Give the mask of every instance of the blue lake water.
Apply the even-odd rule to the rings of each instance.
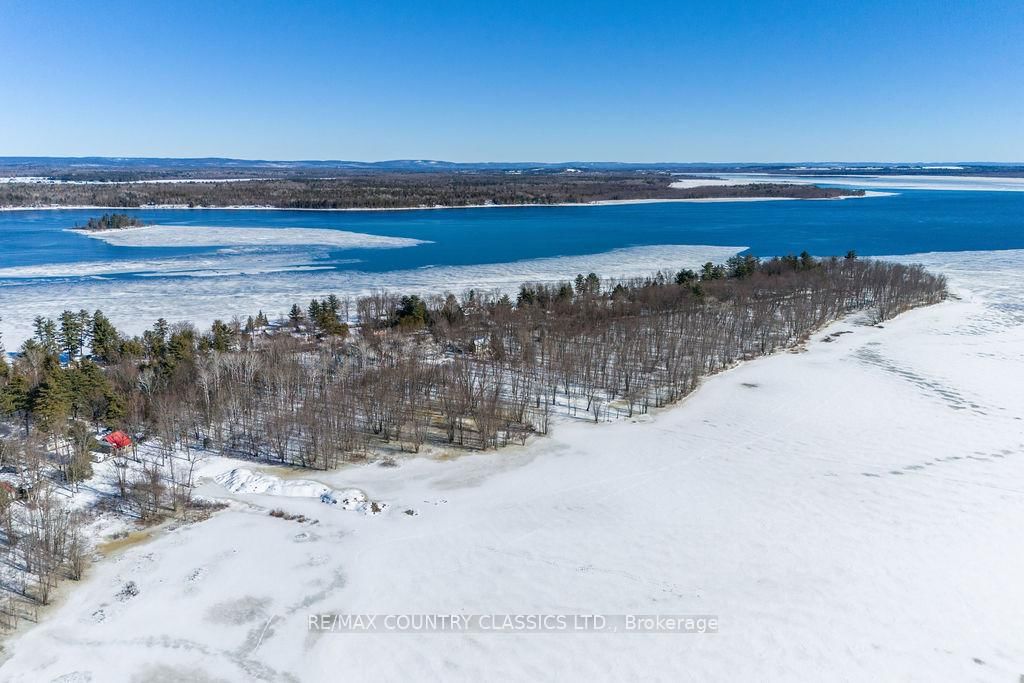
[[[530,207],[378,212],[335,212],[243,210],[151,210],[125,211],[147,222],[166,225],[324,228],[428,240],[432,243],[410,248],[341,250],[318,247],[318,265],[375,272],[432,266],[500,263],[532,258],[599,253],[622,247],[668,244],[713,245],[746,245],[758,256],[807,250],[817,255],[842,254],[851,248],[863,255],[902,254],[921,252],[1024,248],[1024,193],[971,191],[903,191],[893,196],[833,201],[799,201],[641,204],[575,207]],[[64,229],[101,214],[102,210],[0,211],[0,268],[211,254],[218,252],[218,247],[122,247],[68,232]]]

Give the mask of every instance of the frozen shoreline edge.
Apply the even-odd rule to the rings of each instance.
[[[539,204],[496,204],[444,205],[404,207],[324,208],[296,208],[259,205],[199,206],[179,205],[149,205],[134,207],[91,205],[74,205],[2,206],[0,211],[116,210],[121,211],[165,210],[244,210],[334,212],[365,212],[446,210],[453,209],[494,209],[580,207],[665,203],[706,203],[784,201],[828,201],[893,196],[900,193],[868,190],[862,195],[814,198],[782,197],[667,198],[608,200],[597,200],[590,202]]]

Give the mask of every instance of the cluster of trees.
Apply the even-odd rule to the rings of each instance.
[[[348,299],[342,300],[333,294],[323,299],[312,299],[305,312],[298,304],[294,304],[289,313],[289,321],[295,331],[300,331],[304,325],[311,331],[321,336],[334,337],[347,337],[349,330],[347,321],[349,315],[350,303]],[[255,319],[250,318],[246,325],[246,331],[252,333],[255,328],[266,328],[269,324],[266,317],[261,310]]]
[[[159,457],[142,458],[132,449],[114,450],[112,471],[121,506],[146,520],[188,507],[196,458],[208,450],[319,469],[383,450],[415,452],[428,443],[478,449],[496,448],[546,431],[556,409],[597,421],[627,416],[676,401],[694,389],[701,378],[737,362],[797,344],[825,323],[854,311],[869,310],[877,321],[945,297],[945,281],[915,266],[859,260],[852,251],[843,259],[816,260],[807,254],[764,260],[744,255],[719,264],[623,281],[604,281],[594,272],[558,284],[523,283],[515,297],[474,291],[425,297],[378,292],[354,302],[358,334],[349,334],[350,301],[331,296],[292,308],[290,318],[272,324],[262,312],[244,321],[215,321],[208,331],[160,320],[137,338],[122,335],[102,312],[66,311],[56,319],[37,318],[34,337],[23,344],[12,361],[0,355],[0,467],[19,473],[19,486],[0,485],[0,530],[5,542],[6,562],[31,579],[13,587],[20,596],[44,604],[59,576],[80,577],[84,550],[79,516],[65,508],[57,492],[92,476],[97,429],[116,428],[157,444]]]
[[[36,337],[25,342],[12,363],[0,343],[0,417],[0,451],[0,559],[8,569],[0,585],[7,597],[0,601],[0,627],[15,628],[21,618],[35,619],[36,605],[47,604],[59,579],[81,579],[90,549],[83,532],[85,512],[68,506],[68,492],[77,491],[81,482],[94,476],[93,457],[101,448],[95,435],[99,426],[127,423],[124,382],[146,380],[132,369],[125,375],[118,371],[150,353],[173,359],[174,343],[147,347],[143,339],[124,339],[99,310],[94,314],[65,312],[59,324],[51,320],[37,321]],[[120,495],[119,502],[109,501],[145,521],[183,510],[191,501],[192,477],[198,452],[146,460],[133,449],[112,449],[112,476]],[[149,332],[146,336],[155,343],[158,333]],[[89,344],[90,355],[83,355],[83,344]]]
[[[32,444],[24,451],[21,462],[30,461],[25,468],[27,478],[17,487],[6,485],[0,486],[0,535],[4,540],[3,555],[7,568],[16,570],[2,586],[9,592],[8,600],[0,604],[0,625],[15,626],[18,620],[31,614],[26,608],[27,604],[47,604],[59,578],[80,579],[84,570],[88,546],[82,532],[83,521],[79,512],[68,509],[57,487],[41,475],[45,470],[41,463],[46,457],[38,445]],[[5,464],[14,461],[10,442],[5,442],[0,445]]]
[[[87,448],[75,437],[75,424],[107,425],[158,439],[170,454],[199,445],[234,454],[323,469],[381,447],[415,451],[428,442],[486,449],[547,431],[550,413],[559,408],[597,421],[640,412],[678,400],[694,389],[701,377],[740,361],[798,343],[822,325],[852,311],[870,309],[879,320],[944,297],[945,282],[917,267],[847,258],[818,261],[806,254],[763,261],[749,256],[675,273],[624,281],[602,281],[594,272],[557,284],[523,284],[516,297],[473,292],[425,297],[378,292],[354,302],[359,334],[348,335],[349,301],[331,297],[313,300],[305,311],[296,304],[288,320],[272,325],[262,313],[244,322],[215,322],[205,334],[188,324],[160,321],[138,338],[120,336],[102,313],[66,312],[58,321],[38,320],[35,334],[0,379],[0,410],[18,417],[25,432],[49,437],[52,449],[67,444],[65,476],[70,482],[86,475]]]
[[[0,587],[6,592],[6,600],[0,601],[0,627],[15,627],[21,618],[33,618],[34,606],[47,604],[59,579],[81,579],[93,546],[86,538],[84,528],[89,511],[69,505],[68,491],[77,491],[79,482],[92,476],[92,456],[100,447],[84,420],[68,420],[61,438],[54,438],[54,431],[0,437],[0,467],[6,476],[0,484],[0,558],[6,568]],[[185,511],[191,505],[192,477],[199,455],[197,451],[169,456],[163,453],[147,459],[131,448],[112,451],[109,483],[120,495],[101,502],[105,509],[120,509],[143,521],[156,521],[168,515]],[[53,428],[36,422],[41,430]]]
[[[118,505],[142,519],[154,519],[189,507],[196,458],[209,451],[322,469],[378,451],[417,451],[426,444],[490,450],[547,431],[554,410],[596,421],[628,416],[679,400],[695,388],[701,378],[737,362],[798,344],[825,323],[854,311],[866,311],[881,321],[912,307],[937,302],[945,296],[945,281],[915,266],[860,260],[852,251],[844,258],[817,260],[807,254],[764,260],[745,255],[717,264],[623,281],[603,280],[594,272],[555,284],[524,283],[515,296],[469,291],[461,296],[376,293],[351,302],[331,296],[294,306],[288,319],[272,323],[262,312],[244,321],[215,321],[207,331],[161,320],[138,337],[123,336],[101,311],[66,311],[56,319],[37,318],[34,334],[10,361],[0,347],[0,469],[17,473],[14,485],[0,483],[0,530],[6,564],[19,569],[20,583],[6,587],[29,602],[46,603],[58,578],[81,576],[84,551],[80,516],[66,508],[59,493],[92,476],[98,429],[115,428],[156,444],[147,459],[132,449],[117,449],[111,454]],[[359,332],[350,335],[347,320],[356,322]],[[17,609],[0,604],[0,617]]]
[[[98,218],[90,218],[84,226],[75,225],[74,229],[89,231],[115,230],[142,226],[144,224],[140,219],[121,213],[105,214]]]
[[[822,198],[863,194],[863,191],[777,183],[761,183],[738,186],[712,186],[683,189],[670,188],[671,175],[656,173],[598,172],[564,173],[518,173],[481,171],[420,173],[376,172],[349,173],[333,178],[254,179],[246,182],[66,184],[7,184],[0,186],[0,206],[89,205],[131,208],[152,205],[223,206],[254,205],[287,208],[403,208],[425,206],[462,206],[487,204],[534,205],[632,199],[736,197],[773,197]]]

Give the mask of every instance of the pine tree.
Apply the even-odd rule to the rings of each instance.
[[[222,352],[226,352],[230,350],[233,344],[234,336],[232,329],[221,320],[215,320],[211,327],[211,348],[216,351]]]
[[[302,309],[298,304],[293,304],[293,305],[289,313],[289,319],[295,331],[298,332],[304,316]]]
[[[2,334],[0,334],[0,380],[5,380],[9,375],[9,368],[6,351],[3,344],[2,338]],[[0,322],[2,322],[2,318],[0,318]]]
[[[97,421],[105,411],[106,396],[111,392],[110,382],[99,366],[90,360],[83,360],[66,371],[71,401],[73,417],[85,417],[92,421]]]
[[[117,331],[111,322],[100,310],[96,310],[92,317],[91,334],[91,347],[93,357],[102,362],[107,363],[114,362],[120,354],[121,340]]]
[[[68,379],[63,369],[56,363],[48,363],[44,379],[34,393],[31,403],[31,412],[35,415],[39,428],[45,433],[56,434],[68,419],[72,410],[71,393],[68,384]]]
[[[60,349],[68,355],[68,360],[72,361],[77,357],[83,332],[81,328],[81,321],[78,315],[70,311],[66,310],[61,313],[59,320],[60,324],[59,335]]]
[[[59,350],[57,342],[57,329],[56,325],[52,319],[41,316],[37,316],[33,322],[35,338],[47,354],[57,354]]]
[[[574,281],[574,288],[577,295],[583,295],[586,291],[586,280],[582,274],[577,274]]]

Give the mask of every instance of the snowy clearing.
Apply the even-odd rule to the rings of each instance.
[[[670,187],[677,189],[688,189],[697,187],[718,186],[738,186],[748,184],[752,181],[740,178],[727,179],[716,177],[694,177],[682,176],[670,183]]]
[[[4,680],[220,680],[313,681],[338,679],[473,681],[501,676],[503,680],[1016,680],[1024,671],[1024,554],[1020,542],[1024,505],[1024,306],[1024,251],[906,256],[947,274],[957,299],[908,313],[879,327],[841,321],[816,337],[805,352],[775,355],[715,376],[681,405],[646,418],[603,426],[564,419],[551,437],[495,452],[444,459],[411,456],[392,469],[371,465],[298,475],[333,490],[356,489],[391,505],[382,515],[336,514],[315,496],[283,493],[318,490],[283,474],[221,476],[221,481],[250,482],[233,493],[211,478],[201,492],[230,498],[233,505],[204,523],[180,528],[101,563],[44,622],[7,645],[12,656],[0,671]],[[712,614],[720,618],[718,634],[317,634],[306,629],[310,613],[381,614]],[[274,507],[317,523],[269,516]]]
[[[847,174],[825,175],[798,175],[743,173],[725,173],[716,175],[720,182],[711,184],[736,185],[755,183],[819,184],[857,188],[920,190],[1007,191],[1024,191],[1024,178],[1002,177],[927,175],[855,175]],[[693,185],[677,185],[673,183],[673,187],[692,187]],[[676,182],[692,182],[686,180]]]

